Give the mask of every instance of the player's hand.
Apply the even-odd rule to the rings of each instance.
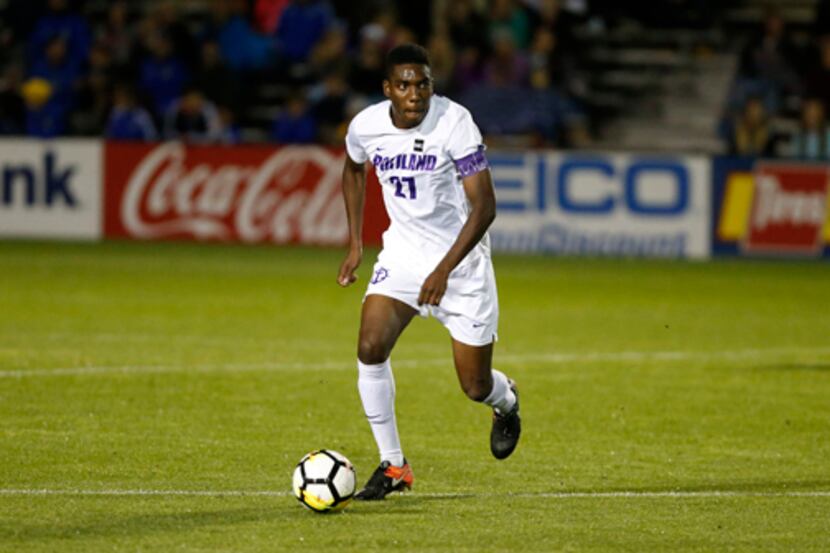
[[[362,251],[358,249],[350,249],[350,250],[340,267],[337,281],[340,286],[345,287],[353,283],[357,280],[357,276],[354,271],[358,268],[362,260]]]
[[[447,288],[449,273],[437,267],[426,279],[421,288],[418,300],[418,305],[424,304],[438,306]]]

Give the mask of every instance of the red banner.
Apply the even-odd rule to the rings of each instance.
[[[344,151],[314,146],[256,147],[195,147],[171,142],[151,145],[107,143],[105,150],[105,208],[104,229],[106,237],[125,237],[149,240],[179,240],[236,241],[250,243],[345,245],[348,241],[346,215],[340,188]],[[389,221],[382,204],[381,193],[373,171],[369,171],[364,222],[364,244],[377,245]]]
[[[751,252],[777,251],[781,252],[815,254],[822,251],[822,232],[827,216],[826,209],[828,198],[828,179],[830,175],[825,167],[787,164],[767,164],[757,168],[754,199],[750,214],[749,229],[744,242],[744,248]]]

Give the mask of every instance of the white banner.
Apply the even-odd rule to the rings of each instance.
[[[648,156],[636,154],[580,153],[576,154],[491,152],[489,156],[498,202],[498,215],[490,233],[494,250],[501,251],[571,255],[675,257],[705,258],[711,255],[711,224],[710,159],[703,157]]]
[[[96,240],[102,237],[102,148],[100,140],[68,140],[42,141],[25,139],[13,140],[0,140],[0,236],[15,237],[82,239]]]

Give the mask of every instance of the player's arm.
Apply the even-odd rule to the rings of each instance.
[[[340,267],[337,281],[340,285],[345,287],[356,281],[357,277],[354,272],[359,266],[362,260],[362,229],[365,198],[366,178],[365,165],[354,161],[347,154],[342,175],[342,190],[345,202],[349,231],[349,250]]]
[[[471,211],[456,240],[447,253],[434,270],[427,278],[421,288],[418,303],[423,304],[438,305],[446,290],[449,276],[452,271],[481,240],[496,216],[496,200],[491,177],[489,169],[485,168],[462,179],[464,189],[471,206]]]

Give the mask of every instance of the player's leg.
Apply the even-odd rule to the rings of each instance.
[[[417,312],[413,307],[390,297],[371,293],[364,299],[358,345],[358,388],[366,416],[369,422],[380,453],[381,463],[364,488],[355,497],[366,500],[381,499],[389,492],[411,486],[413,480],[412,473],[403,456],[394,412],[395,384],[389,357],[398,338]]]
[[[521,430],[521,423],[519,413],[518,393],[514,383],[498,370],[492,369],[492,361],[493,343],[478,346],[465,343],[453,338],[453,353],[456,370],[460,385],[467,396],[474,401],[481,402],[493,408],[493,423],[491,431],[491,452],[497,459],[504,459],[512,453],[518,442]]]

